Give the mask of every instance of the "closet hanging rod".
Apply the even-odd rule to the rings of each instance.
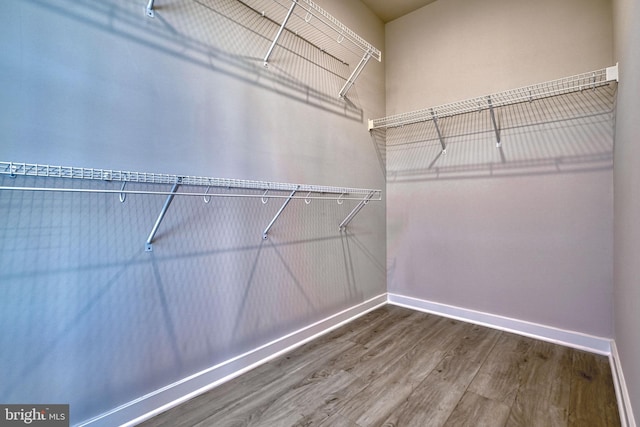
[[[381,201],[382,190],[297,184],[275,182],[187,176],[88,168],[55,166],[48,165],[8,162],[0,162],[0,175],[57,178],[79,179],[92,181],[141,183],[150,184],[167,184],[172,185],[178,182],[183,186],[218,187],[229,189],[236,189],[268,191],[288,191],[299,190],[303,195],[292,197],[309,200],[359,200],[373,191],[375,196],[372,200]],[[210,197],[284,198],[289,196],[275,193],[263,194],[212,193],[207,190],[200,192],[177,192],[144,190],[104,189],[41,187],[11,186],[0,186],[0,190],[41,191],[64,192],[130,194],[195,196]]]
[[[155,195],[166,196],[170,195],[183,196],[194,196],[210,198],[210,197],[229,198],[260,198],[265,199],[297,199],[309,201],[312,200],[329,200],[333,201],[354,200],[360,201],[363,197],[347,196],[340,197],[336,192],[334,196],[303,196],[303,195],[291,197],[285,194],[276,194],[270,193],[266,195],[262,194],[245,194],[223,193],[199,192],[182,192],[160,191],[134,190],[106,189],[59,188],[53,187],[37,187],[15,186],[0,186],[0,191],[5,190],[40,192],[79,193],[109,194],[126,195]],[[371,201],[381,201],[381,190],[373,190],[376,195]]]
[[[382,128],[392,128],[457,115],[485,110],[524,102],[528,102],[548,97],[571,93],[607,85],[613,81],[618,81],[618,64],[610,67],[546,82],[500,92],[486,96],[478,97],[442,105],[376,119],[370,120],[368,126],[370,130]]]

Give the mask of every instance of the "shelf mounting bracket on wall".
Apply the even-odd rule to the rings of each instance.
[[[181,179],[177,179],[172,188],[170,193],[167,198],[148,238],[145,245],[145,251],[149,252],[153,251],[152,243],[156,233],[175,195],[180,184]]]
[[[293,197],[297,191],[299,187],[292,191],[279,210],[269,224],[265,229],[263,232],[263,239],[267,240],[268,236],[268,233],[271,228],[282,213]]]
[[[147,16],[152,18],[155,17],[155,13],[153,8],[154,4],[154,0],[149,0],[145,10]]]
[[[263,63],[265,67],[268,66],[268,62],[271,55],[273,51],[293,12],[297,3],[296,0],[292,0],[292,3],[278,31],[268,50],[267,54],[265,56]]]
[[[441,133],[438,123],[437,115],[433,109],[431,109],[431,113],[435,128],[440,142],[442,147],[442,153],[446,155],[446,146],[444,142],[444,139]]]
[[[374,195],[376,191],[372,191],[363,199],[359,203],[339,225],[339,231],[343,231],[352,220],[359,212],[363,207],[367,205]]]
[[[344,98],[346,94],[350,89],[353,85],[361,73],[371,57],[371,51],[366,51],[359,63],[354,70],[342,88],[339,93],[339,98]]]
[[[491,98],[491,96],[487,96],[487,101],[489,109],[491,119],[492,123],[495,133],[497,142],[496,143],[496,148],[500,148],[502,144],[500,138],[500,134],[499,129],[496,122],[494,110]]]

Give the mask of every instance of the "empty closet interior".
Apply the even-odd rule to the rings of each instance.
[[[634,328],[638,321],[635,256],[639,248],[634,201],[636,108],[639,36],[633,32],[639,9],[631,0],[578,0],[533,2],[437,0],[387,18],[383,6],[372,0],[160,0],[50,1],[30,0],[0,4],[1,60],[0,149],[0,403],[70,404],[71,425],[133,425],[213,388],[281,354],[388,303],[606,355],[610,359],[622,425],[633,426],[640,388],[635,366],[640,347]]]

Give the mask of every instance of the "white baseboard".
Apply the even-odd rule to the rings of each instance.
[[[380,295],[328,317],[266,344],[183,379],[79,424],[79,426],[101,427],[118,425],[125,426],[133,426],[209,390],[318,337],[371,311],[388,303],[480,325],[595,353],[609,356],[619,409],[622,427],[636,427],[634,417],[615,342],[609,339],[556,328],[492,314],[390,293]]]
[[[564,330],[553,327],[463,308],[395,294],[388,293],[388,303],[400,306],[472,323],[484,326],[554,343],[603,355],[609,355],[611,351],[611,339],[593,336],[573,331]]]
[[[612,373],[613,379],[621,422],[621,427],[636,427],[636,424],[631,404],[630,398],[623,373],[621,363],[615,341],[611,341],[611,346],[610,363],[612,367]]]
[[[132,426],[180,404],[244,373],[268,361],[363,315],[379,307],[387,304],[387,294],[382,294],[305,327],[252,350],[183,379],[79,424],[79,426],[102,427],[119,425],[124,426]]]

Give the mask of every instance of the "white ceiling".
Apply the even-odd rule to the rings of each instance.
[[[420,8],[437,0],[360,0],[386,23]]]

